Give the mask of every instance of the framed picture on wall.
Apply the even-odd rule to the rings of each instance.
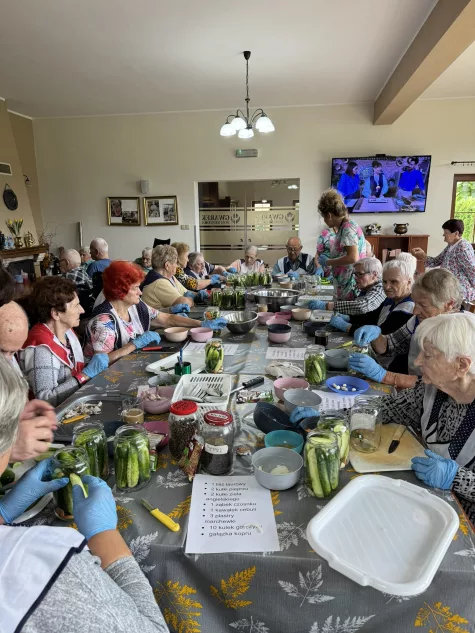
[[[143,199],[145,224],[148,225],[178,225],[178,219],[177,196],[160,196],[158,197],[144,197]]]
[[[125,197],[117,198],[107,197],[107,206],[108,224],[115,226],[137,226],[141,225],[140,208],[140,201],[139,197]]]

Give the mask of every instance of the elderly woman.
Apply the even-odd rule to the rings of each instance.
[[[265,271],[265,266],[263,260],[257,258],[258,252],[258,248],[253,245],[249,245],[246,249],[244,259],[238,259],[232,262],[228,268],[231,269],[231,268],[235,269],[237,273],[259,272],[262,273]]]
[[[463,300],[460,284],[452,273],[444,269],[435,269],[420,276],[413,285],[412,296],[414,303],[413,315],[406,324],[391,334],[383,335],[380,327],[371,325],[361,327],[355,333],[355,341],[358,345],[365,346],[371,343],[373,350],[378,354],[394,358],[393,362],[389,366],[389,372],[372,358],[362,354],[353,354],[349,360],[349,367],[361,373],[378,382],[393,385],[398,388],[412,388],[416,384],[419,371],[415,361],[420,351],[414,334],[420,322],[431,317],[459,311]]]
[[[323,229],[320,235],[317,240],[317,245],[315,259],[315,264],[318,269],[319,266],[318,260],[320,256],[330,257],[331,250],[333,242],[337,234],[331,228],[327,228]],[[333,269],[329,266],[325,266],[322,271],[325,278],[331,278],[333,274]]]
[[[35,283],[29,301],[36,323],[31,329],[19,355],[20,366],[27,378],[33,396],[57,406],[78,389],[84,383],[95,376],[107,367],[109,363],[108,355],[103,353],[92,356],[90,361],[86,366],[80,343],[73,329],[79,325],[80,316],[84,311],[79,302],[74,281],[58,277],[44,277]]]
[[[196,277],[185,272],[188,266],[188,262],[190,250],[189,246],[185,243],[179,242],[175,242],[170,245],[177,251],[178,259],[178,264],[176,270],[175,277],[187,290],[195,293],[220,283],[220,279],[219,275],[212,275],[211,279],[197,279]]]
[[[322,195],[318,204],[318,211],[329,228],[333,229],[336,234],[332,243],[329,256],[323,254],[319,256],[318,261],[323,268],[332,267],[335,297],[339,300],[351,300],[357,295],[356,280],[353,274],[353,265],[366,256],[366,242],[362,230],[354,221],[349,219],[348,210],[341,194],[334,189],[327,189]]]
[[[151,265],[152,247],[147,247],[142,250],[142,257],[136,259],[134,263],[141,267],[147,274],[151,269]]]
[[[111,363],[137,349],[141,349],[150,345],[157,345],[160,341],[160,337],[157,333],[149,331],[151,326],[166,327],[174,326],[191,328],[203,326],[213,329],[223,329],[226,325],[225,319],[218,319],[203,322],[180,315],[160,312],[142,301],[140,286],[145,274],[134,264],[123,261],[114,261],[103,273],[105,301],[94,309],[92,318],[86,328],[86,343],[84,349],[85,356],[90,357],[96,352],[106,352]],[[190,310],[188,304],[179,304],[174,307],[178,312]],[[160,246],[153,250],[165,248],[170,249],[170,246]]]
[[[54,527],[24,527],[11,525],[33,504],[42,497],[63,487],[69,482],[68,477],[51,480],[51,460],[44,460],[25,474],[0,501],[0,559],[2,563],[0,578],[0,593],[2,597],[1,630],[5,633],[20,631],[24,633],[59,633],[67,629],[68,633],[79,633],[98,630],[116,633],[126,630],[130,633],[166,633],[168,630],[149,584],[117,529],[116,505],[111,490],[105,482],[94,477],[84,476],[83,480],[88,486],[88,498],[84,497],[80,486],[73,485],[74,519],[78,529],[74,530]],[[15,372],[0,354],[0,475],[6,469],[18,431],[19,421],[27,399],[27,388],[23,378]]]
[[[85,271],[89,265],[93,262],[90,252],[90,248],[88,247],[82,247],[79,249],[79,253],[81,257],[81,266]]]
[[[402,252],[397,254],[395,258],[397,260],[406,262],[410,268],[411,272],[411,276],[414,280],[417,268],[417,259],[411,254],[406,252]]]
[[[457,278],[461,285],[464,297],[468,301],[475,301],[475,254],[472,246],[470,242],[463,238],[464,224],[463,220],[452,219],[447,221],[442,225],[444,240],[447,244],[446,248],[436,257],[429,257],[421,248],[416,248],[412,250],[412,254],[419,260],[424,262],[428,268],[437,267],[442,267],[452,272]]]

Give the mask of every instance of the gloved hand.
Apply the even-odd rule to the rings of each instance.
[[[81,478],[83,483],[88,485],[88,497],[85,498],[82,490],[79,485],[72,485],[74,519],[79,531],[88,540],[95,535],[106,530],[115,530],[117,526],[117,519],[116,504],[109,486],[102,480],[96,477],[85,475]]]
[[[183,313],[188,313],[190,312],[190,308],[188,304],[183,304],[182,303],[171,306],[170,311],[171,314],[180,314],[183,316],[182,312]]]
[[[323,253],[319,256],[318,261],[322,267],[325,267],[329,258],[329,256]]]
[[[231,267],[227,269],[227,272],[234,274],[237,273],[237,269],[235,267]]]
[[[300,275],[297,271],[289,271],[287,274],[290,279],[294,279],[295,280],[299,279]]]
[[[0,514],[3,518],[5,523],[9,524],[17,518],[31,505],[48,493],[58,490],[69,483],[68,477],[58,479],[51,481],[43,481],[43,476],[50,476],[52,468],[52,459],[47,459],[42,461],[23,476],[14,486],[12,490],[5,495],[0,503]]]
[[[377,382],[382,382],[387,372],[387,371],[372,358],[364,354],[360,354],[356,353],[349,356],[348,364],[349,368],[360,373]]]
[[[308,305],[308,307],[312,310],[317,310],[315,309],[324,310],[326,309],[327,302],[325,301],[320,300],[316,299],[318,300],[311,300]]]
[[[227,320],[221,317],[216,319],[210,320],[203,320],[201,326],[205,328],[209,328],[215,331],[216,330],[220,330],[225,328],[227,324]]]
[[[308,418],[313,417],[319,415],[317,410],[311,407],[306,407],[298,406],[290,413],[290,423],[296,426],[302,421]]]
[[[329,324],[338,330],[342,331],[343,332],[347,332],[349,331],[351,326],[350,326],[349,322],[340,315],[334,315],[330,320]]]
[[[450,489],[460,466],[454,460],[443,457],[426,448],[425,453],[428,457],[413,457],[411,466],[417,477],[429,486],[441,489]]]
[[[336,317],[337,316],[344,320],[348,323],[349,323],[351,319],[349,315],[341,314],[342,313],[337,313]]]
[[[366,325],[357,329],[354,334],[354,339],[357,345],[361,346],[365,346],[374,340],[378,338],[381,334],[381,328],[377,326],[371,325]]]
[[[322,267],[320,266],[316,269],[315,276],[320,277],[324,277],[324,271]]]
[[[93,378],[97,375],[102,371],[108,367],[109,363],[109,359],[107,353],[98,353],[93,356],[88,364],[82,371],[82,372],[90,378]]]
[[[143,334],[129,341],[134,344],[137,349],[141,349],[149,345],[154,344],[158,344],[161,339],[158,333],[150,331],[148,331]]]
[[[190,298],[194,300],[196,297],[197,293],[195,292],[190,291],[186,291],[184,295],[184,297]]]
[[[197,294],[197,298],[202,302],[206,302],[209,301],[209,295],[207,291],[203,289],[204,290],[199,290]]]
[[[210,277],[210,283],[213,284],[211,285],[220,284],[220,275],[216,274],[215,274]]]

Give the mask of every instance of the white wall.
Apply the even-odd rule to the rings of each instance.
[[[383,226],[383,232],[391,233],[393,222],[410,222],[410,232],[431,234],[429,253],[433,255],[442,249],[441,225],[450,215],[453,173],[475,172],[475,168],[452,168],[450,160],[475,160],[475,100],[418,101],[392,126],[372,126],[372,105],[362,104],[349,106],[276,109],[269,111],[277,130],[269,136],[259,135],[248,141],[218,136],[224,113],[213,112],[51,119],[35,119],[34,126],[42,210],[45,222],[57,223],[61,229],[57,244],[77,245],[76,221],[83,221],[85,242],[100,235],[110,243],[112,258],[134,258],[158,235],[193,244],[194,231],[181,231],[179,227],[151,228],[107,227],[105,196],[138,196],[137,180],[150,180],[150,195],[178,195],[179,224],[195,224],[195,182],[206,181],[300,178],[300,232],[306,250],[313,252],[321,226],[316,210],[317,197],[330,183],[330,159],[335,156],[382,153],[393,154],[431,154],[433,158],[426,214],[406,215],[357,216],[362,226],[377,219]],[[259,148],[258,159],[236,159],[235,148]]]

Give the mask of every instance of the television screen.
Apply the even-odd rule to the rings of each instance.
[[[343,195],[346,205],[351,213],[368,213],[425,212],[426,198],[431,160],[431,156],[389,156],[383,155],[372,157],[336,158],[332,159],[332,179],[331,186],[335,188]]]

